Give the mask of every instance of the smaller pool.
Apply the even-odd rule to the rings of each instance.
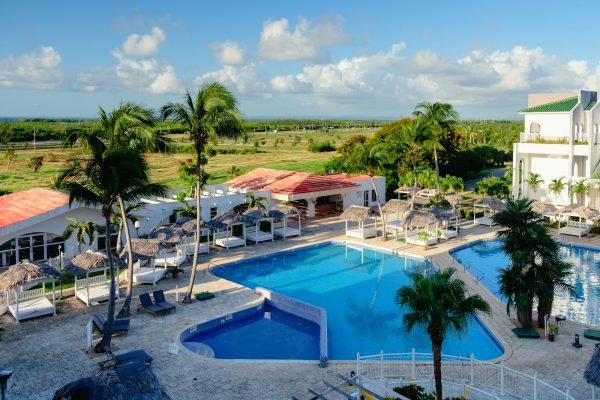
[[[319,326],[315,323],[285,312],[267,304],[262,307],[255,308],[234,314],[229,321],[227,318],[186,330],[181,336],[181,342],[188,349],[194,352],[223,359],[256,359],[319,360]]]

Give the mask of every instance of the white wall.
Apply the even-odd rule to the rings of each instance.
[[[570,113],[527,113],[525,116],[524,128],[523,132],[528,133],[530,132],[530,127],[532,123],[537,122],[540,126],[540,137],[568,137],[570,134]]]
[[[350,207],[351,205],[364,206],[364,191],[369,191],[369,206],[373,207],[377,207],[377,201],[372,198],[373,185],[370,179],[366,179],[362,180],[354,180],[353,183],[357,184],[361,187],[355,192],[348,193],[343,195],[344,201],[344,210]],[[382,205],[386,203],[385,192],[385,177],[375,177],[375,181],[380,198],[379,200]]]
[[[530,155],[526,161],[526,165],[524,179],[528,179],[529,172],[533,172],[539,174],[544,181],[535,193],[529,188],[527,182],[525,182],[525,191],[524,196],[529,198],[538,200],[546,203],[557,204],[568,204],[569,202],[567,190],[564,191],[561,196],[556,197],[554,194],[549,193],[548,187],[552,179],[557,179],[561,177],[565,177],[564,181],[567,182],[564,172],[568,170],[568,157],[540,155]]]

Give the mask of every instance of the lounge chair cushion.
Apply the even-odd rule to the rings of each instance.
[[[511,330],[520,338],[527,338],[534,339],[541,338],[539,334],[535,329],[531,328],[515,328]]]
[[[127,332],[129,327],[129,319],[115,319],[113,325],[113,332],[118,333]],[[92,320],[93,324],[100,333],[104,333],[106,321],[102,314],[95,314]]]
[[[593,329],[589,328],[591,329],[585,329],[584,332],[584,337],[588,339],[600,341],[600,330],[598,329]]]
[[[194,295],[195,297],[198,301],[202,301],[214,298],[215,296],[213,293],[209,292],[199,292],[201,293],[197,293]]]
[[[159,313],[163,313],[167,310],[153,303],[148,293],[143,293],[139,295],[142,309],[153,314]]]
[[[176,306],[174,304],[167,302],[163,291],[161,290],[157,290],[159,291],[154,291],[153,295],[155,304],[164,309],[168,311],[171,310],[175,311],[176,310]]]

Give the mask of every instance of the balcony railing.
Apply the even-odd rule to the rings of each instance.
[[[520,143],[529,143],[552,144],[569,144],[569,136],[552,136],[542,135],[539,133],[520,133]],[[578,133],[574,135],[574,144],[588,144],[588,133]],[[597,141],[597,134],[593,134],[596,139],[595,144]]]

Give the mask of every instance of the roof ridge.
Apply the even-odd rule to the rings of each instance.
[[[522,109],[518,111],[519,113],[526,112],[535,112],[530,110],[538,109],[551,106],[570,101],[575,100],[579,100],[579,98],[577,94],[576,96],[572,96],[558,100],[556,100],[551,102],[540,104]],[[571,108],[569,111],[573,109],[577,103],[575,103]],[[540,111],[543,112],[545,111]]]

